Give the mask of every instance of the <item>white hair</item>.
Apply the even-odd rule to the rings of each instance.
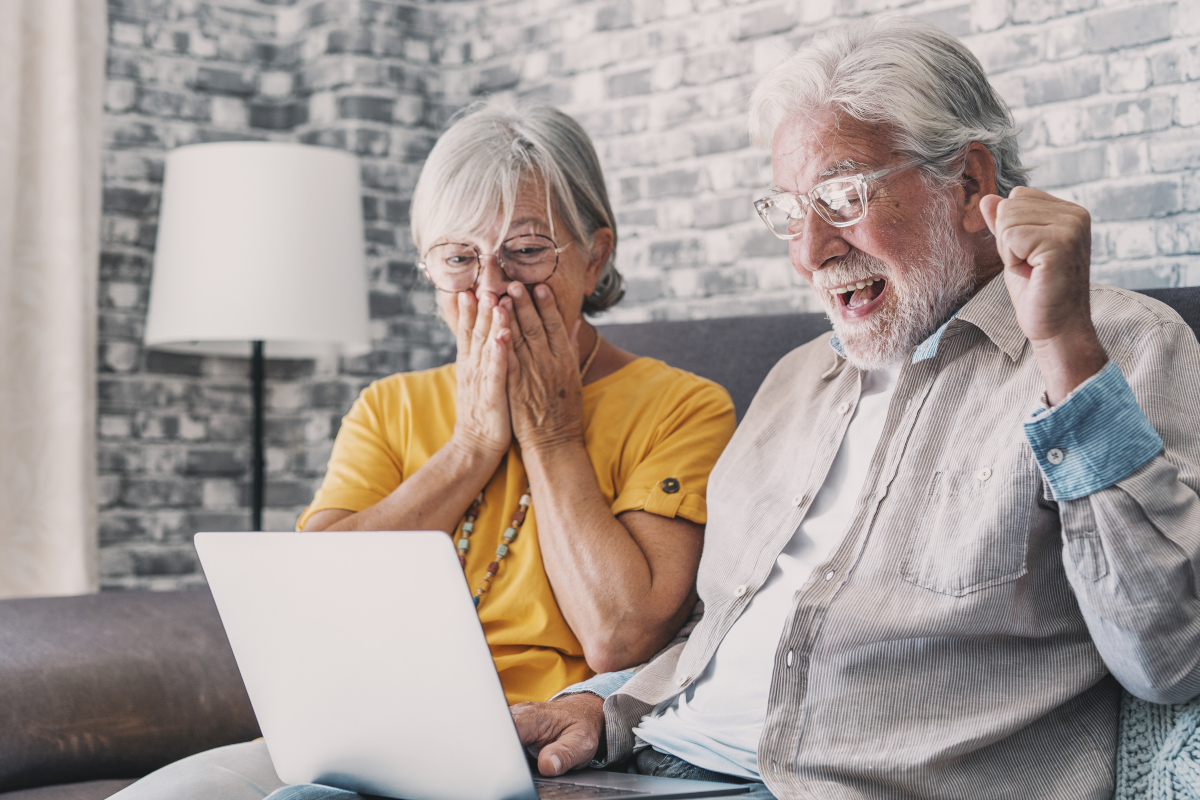
[[[888,126],[894,138],[893,146],[925,160],[924,173],[943,186],[956,183],[961,174],[964,149],[972,142],[980,142],[993,154],[998,194],[1007,197],[1013,187],[1027,183],[1027,172],[1020,159],[1017,129],[1008,106],[989,82],[981,64],[959,40],[926,21],[911,17],[884,15],[830,29],[813,37],[797,54],[771,71],[756,87],[750,99],[749,122],[751,137],[758,145],[769,148],[777,127],[789,116],[817,109],[834,109],[866,124]]]
[[[504,214],[502,232],[509,226],[522,182],[535,178],[545,190],[547,214],[552,227],[555,213],[573,239],[589,249],[596,231],[603,227],[612,230],[613,246],[592,294],[584,299],[583,312],[593,315],[616,304],[624,294],[624,280],[615,267],[617,230],[599,161],[588,135],[574,119],[549,105],[507,107],[484,101],[460,111],[432,149],[420,175],[412,197],[411,232],[418,251],[424,253],[430,244],[446,234],[488,230],[499,212]]]

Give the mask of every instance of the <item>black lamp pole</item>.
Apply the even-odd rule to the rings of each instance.
[[[264,424],[264,389],[265,379],[264,342],[260,340],[253,340],[252,347],[251,374],[253,402],[253,421],[252,426],[253,446],[252,467],[253,471],[252,486],[252,530],[259,531],[263,530],[263,514],[265,489]]]

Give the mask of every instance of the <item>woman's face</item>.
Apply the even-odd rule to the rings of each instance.
[[[568,331],[580,316],[584,299],[593,292],[611,246],[611,235],[604,228],[594,236],[591,251],[585,250],[585,245],[570,238],[565,226],[555,214],[553,227],[547,213],[545,192],[540,181],[524,181],[517,195],[511,221],[506,230],[502,230],[504,216],[499,210],[491,228],[471,234],[448,234],[437,239],[431,245],[452,242],[473,245],[483,256],[478,282],[470,291],[477,301],[484,292],[491,292],[498,300],[506,295],[511,282],[507,280],[493,253],[497,243],[520,235],[539,234],[553,239],[559,248],[567,248],[558,255],[558,264],[553,274],[543,282],[553,290],[559,311]],[[453,331],[457,329],[459,311],[457,293],[439,291],[438,296],[442,314]]]

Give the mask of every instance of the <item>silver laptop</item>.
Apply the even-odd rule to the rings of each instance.
[[[402,800],[532,800],[540,798],[638,797],[673,798],[710,797],[743,793],[745,785],[678,780],[585,770],[555,779],[534,778],[520,743],[452,542],[439,532],[234,533],[197,533],[195,544],[276,771],[286,784],[315,783]]]

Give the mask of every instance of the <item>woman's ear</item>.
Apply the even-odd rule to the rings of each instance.
[[[961,184],[963,192],[962,205],[962,223],[965,230],[973,234],[985,230],[987,226],[980,209],[980,201],[984,196],[998,194],[995,176],[996,167],[994,158],[986,146],[978,142],[973,142],[968,145],[964,158],[962,180]]]
[[[602,271],[612,252],[614,244],[614,237],[611,228],[600,228],[593,234],[592,243],[585,275],[585,298],[593,293]]]

